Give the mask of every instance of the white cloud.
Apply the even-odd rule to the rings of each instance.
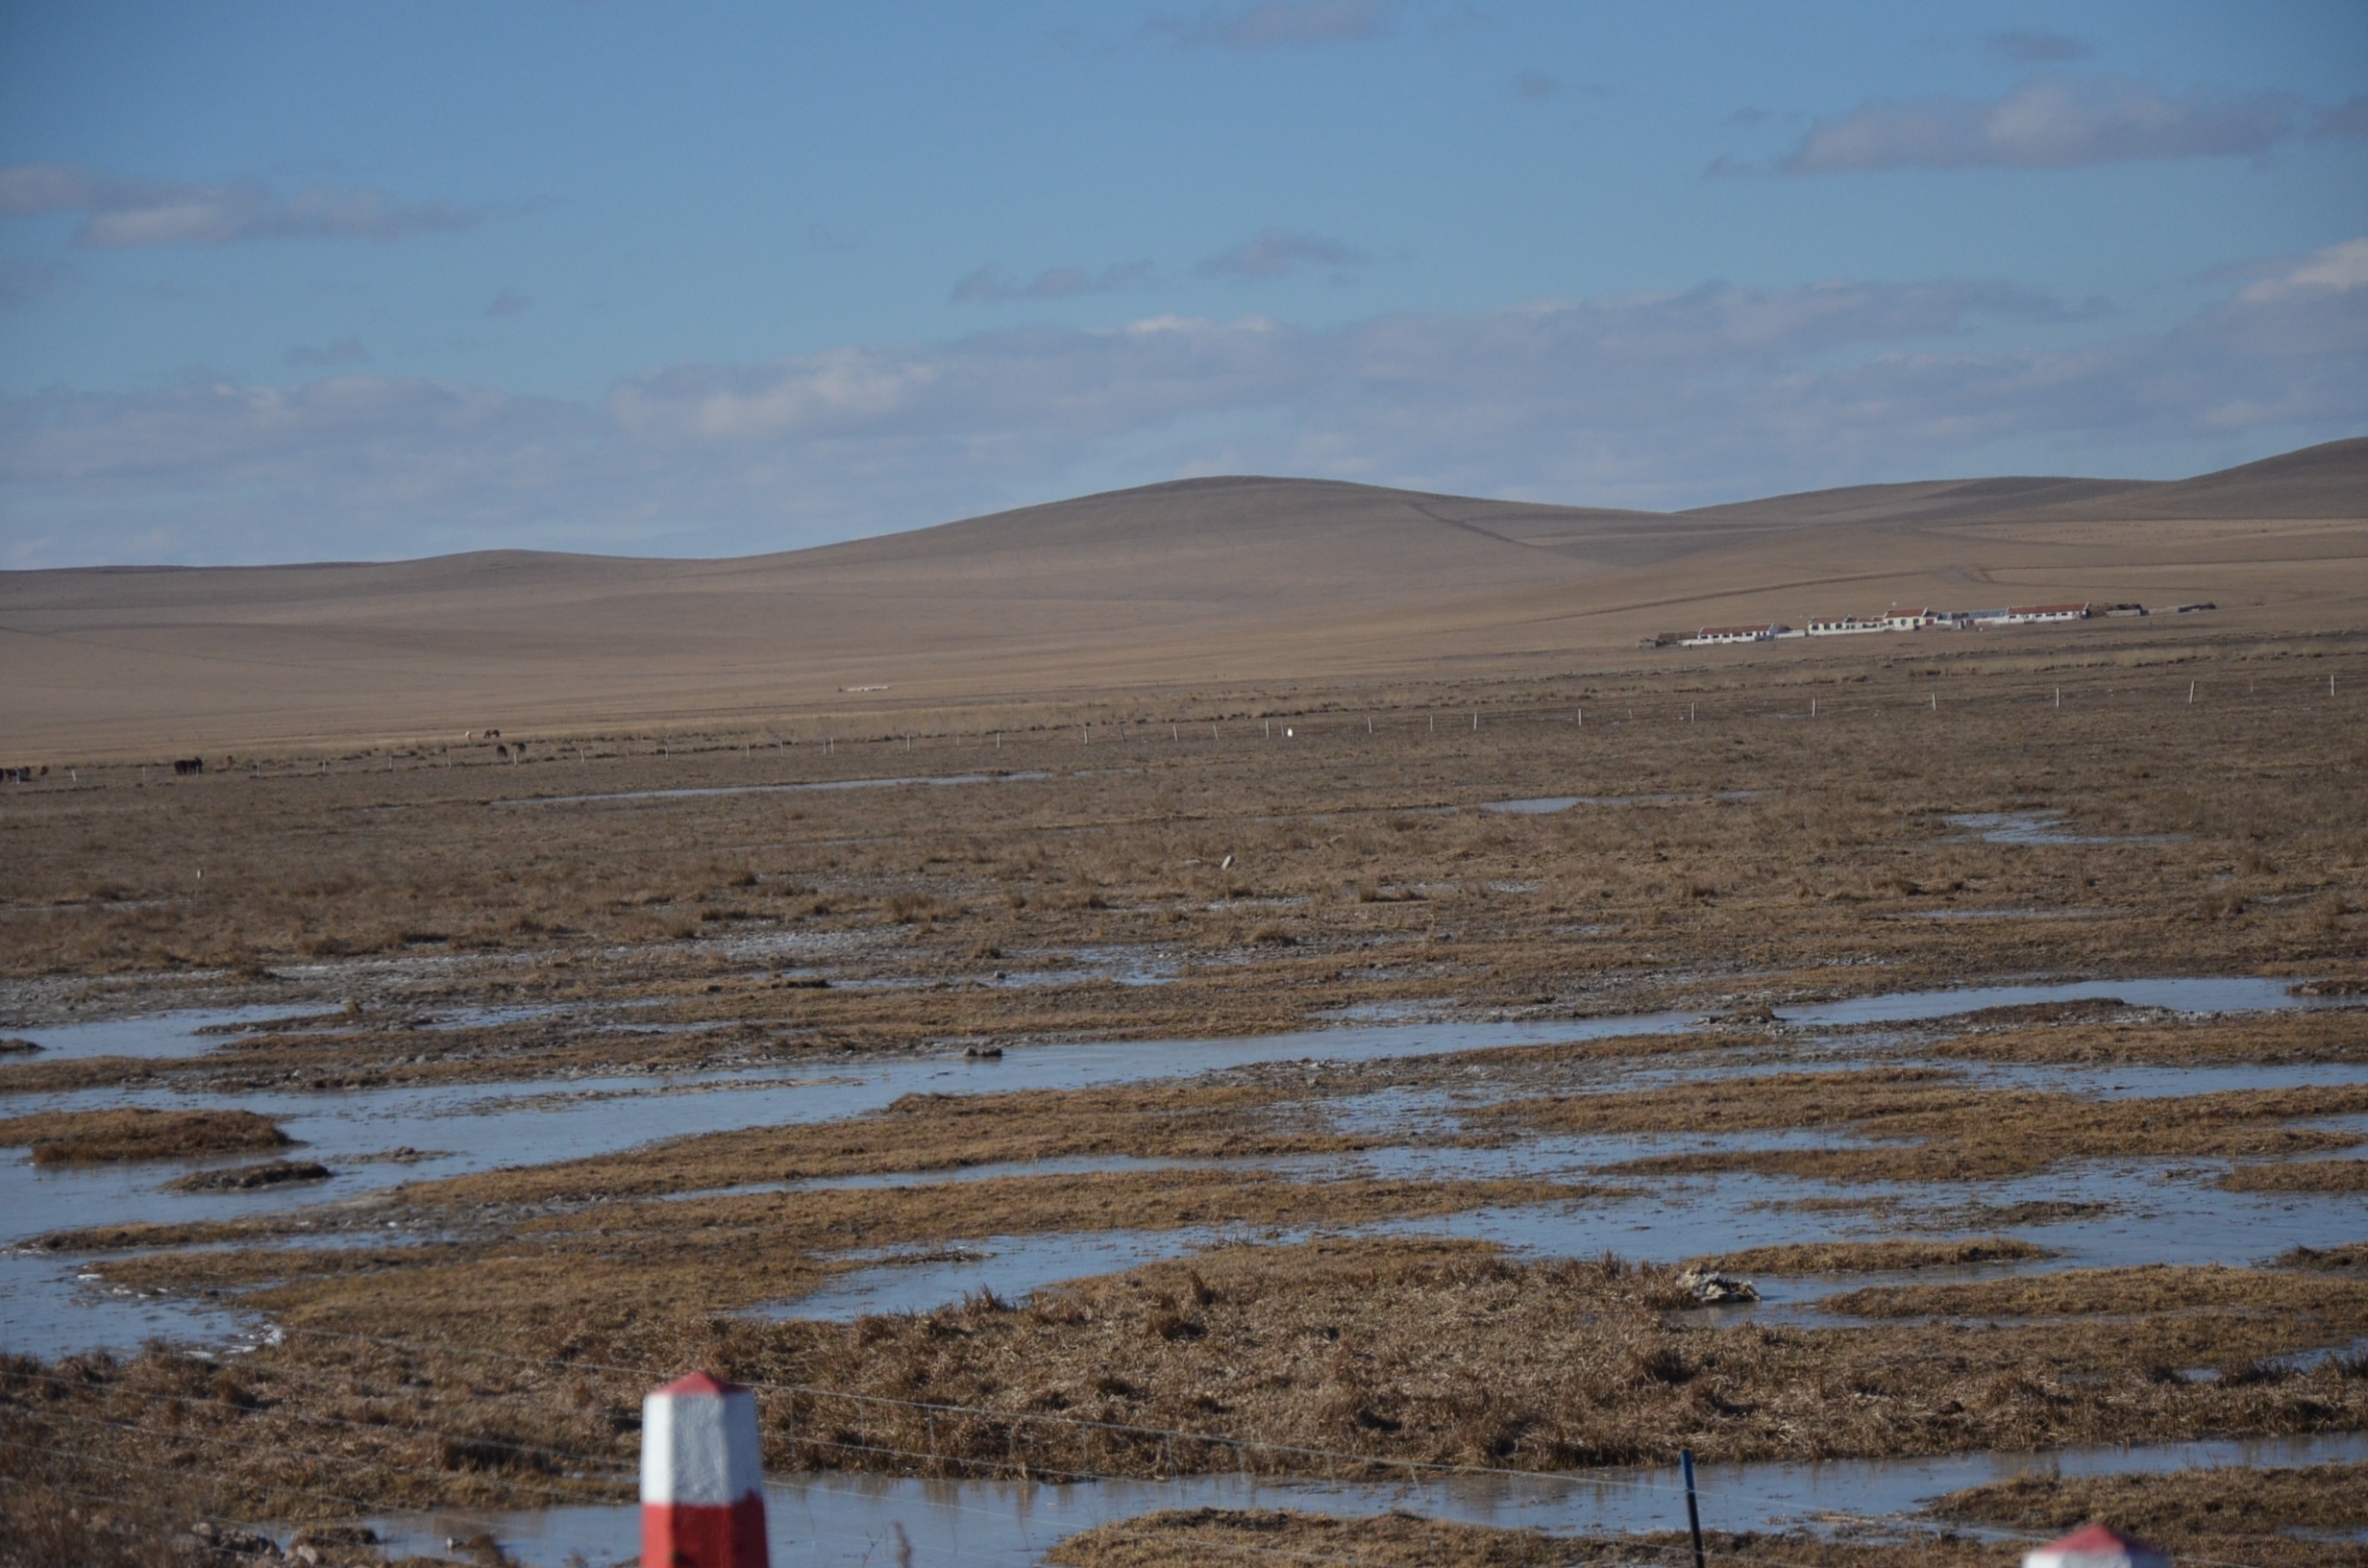
[[[1828,483],[1964,472],[2017,439],[2089,453],[2073,467],[2111,472],[2114,455],[2251,440],[2247,454],[2368,429],[2368,237],[2279,263],[2173,331],[2100,336],[2089,312],[1993,282],[1837,282],[1776,289],[1723,284],[1465,312],[1377,316],[1318,331],[1253,315],[1226,322],[1162,314],[1105,331],[1042,326],[902,345],[858,345],[760,363],[675,364],[620,381],[597,404],[529,398],[446,382],[348,374],[287,390],[211,383],[121,396],[56,392],[0,401],[0,551],[22,565],[125,559],[233,560],[404,555],[504,544],[716,553],[772,549],[922,524],[1087,489],[1210,472],[1300,473],[1432,488],[1611,503],[1682,505]]]
[[[1369,259],[1363,252],[1345,243],[1317,235],[1269,228],[1243,243],[1198,261],[1193,269],[1197,276],[1213,279],[1229,278],[1260,280],[1288,277],[1307,265],[1346,268]]]
[[[2240,301],[2250,304],[2269,304],[2320,294],[2349,292],[2368,285],[2368,238],[2359,238],[2321,249],[2301,258],[2283,271],[2253,282],[2238,295]]]
[[[1386,36],[1394,24],[1396,8],[1387,0],[1264,0],[1245,8],[1206,10],[1191,17],[1159,17],[1150,26],[1186,46],[1218,46],[1240,51],[1362,41]]]
[[[2290,96],[2273,91],[2217,96],[2198,89],[2174,98],[2144,80],[2046,73],[2034,77],[2002,99],[1985,102],[1942,97],[1867,101],[1843,115],[1815,122],[1801,142],[1775,165],[1778,173],[1812,174],[1911,168],[2064,168],[2121,161],[2258,155],[2292,135],[2299,108]],[[1722,161],[1717,172],[1739,172]]]
[[[452,232],[473,228],[491,214],[485,208],[438,203],[408,204],[373,189],[315,187],[284,196],[259,181],[206,184],[153,181],[70,164],[28,163],[0,167],[0,216],[34,216],[71,211],[86,215],[72,239],[77,247],[93,250],[185,245],[219,245],[260,239],[353,237],[390,240],[411,233]]]

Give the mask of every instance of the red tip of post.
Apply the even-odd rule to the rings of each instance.
[[[671,1396],[717,1396],[736,1390],[740,1386],[720,1380],[703,1370],[693,1372],[656,1390],[660,1394]]]

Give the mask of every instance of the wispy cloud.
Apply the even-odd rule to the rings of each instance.
[[[16,307],[62,286],[72,275],[72,270],[61,263],[37,260],[0,261],[0,308]]]
[[[1288,277],[1308,266],[1343,269],[1364,263],[1370,258],[1363,251],[1343,242],[1319,235],[1269,228],[1245,242],[1198,261],[1193,269],[1196,275],[1207,279],[1237,279],[1265,280]]]
[[[1563,89],[1563,84],[1557,77],[1541,71],[1525,70],[1516,74],[1513,80],[1514,90],[1521,97],[1532,102],[1545,101],[1559,96]]]
[[[531,297],[513,287],[502,286],[496,293],[485,308],[484,315],[489,318],[512,317],[523,313],[532,304]]]
[[[2041,73],[2000,100],[1979,101],[1946,97],[1871,100],[1839,116],[1817,120],[1795,147],[1773,165],[1773,172],[1802,175],[1918,168],[1940,169],[1982,167],[2059,169],[2115,162],[2260,155],[2296,134],[2300,107],[2291,95],[2273,91],[2217,95],[2199,88],[2174,97],[2149,82],[2126,77]],[[1761,172],[1723,159],[1711,171],[1719,174]]]
[[[347,337],[317,348],[299,344],[284,355],[285,363],[297,368],[319,368],[339,367],[369,362],[370,355],[363,344],[357,337]]]
[[[1264,0],[1246,7],[1214,8],[1187,16],[1155,17],[1149,27],[1185,47],[1212,46],[1246,51],[1365,41],[1386,36],[1394,25],[1398,7],[1387,0]]]
[[[2347,137],[2368,137],[2368,96],[2360,96],[2322,112],[2313,119],[2310,135],[2315,138]]]
[[[1991,51],[2014,62],[2028,64],[2057,63],[2086,58],[2093,54],[2091,46],[2076,38],[2045,30],[2016,30],[1991,35],[1986,41]]]
[[[63,212],[85,215],[72,239],[77,247],[92,250],[184,245],[220,245],[261,239],[366,238],[386,241],[415,233],[455,232],[474,228],[494,213],[490,208],[444,203],[408,203],[369,187],[313,187],[286,195],[257,180],[210,184],[154,181],[74,164],[22,163],[0,167],[0,216],[29,217]]]
[[[2301,299],[2339,295],[2368,288],[2368,237],[2330,246],[2292,260],[2252,282],[2236,296],[2241,303],[2252,305],[2276,304]]]
[[[1154,282],[1154,266],[1148,259],[1109,265],[1097,272],[1070,265],[1046,268],[1025,282],[1014,278],[998,265],[983,266],[956,281],[950,294],[950,303],[1002,303],[1014,301],[1062,299],[1145,286]]]
[[[1837,282],[1767,289],[1713,282],[1680,292],[1606,296],[1478,311],[1374,316],[1318,331],[1252,315],[1229,322],[1161,316],[1108,330],[1040,326],[908,345],[859,345],[757,363],[679,363],[623,380],[590,404],[404,378],[347,373],[288,389],[209,383],[115,396],[59,391],[0,401],[0,514],[39,549],[20,566],[129,558],[216,560],[400,554],[503,544],[721,552],[772,549],[956,517],[1098,484],[1212,472],[1302,473],[1426,488],[1673,506],[1883,476],[1965,471],[1997,442],[2076,440],[2093,453],[2248,441],[2250,454],[2368,427],[2368,237],[2257,269],[2217,302],[2174,327],[2034,347],[2057,324],[2095,312],[1996,281]]]

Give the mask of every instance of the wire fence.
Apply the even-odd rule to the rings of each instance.
[[[872,1394],[802,1384],[752,1380],[776,1439],[825,1470],[830,1454],[859,1465],[881,1463],[923,1480],[980,1480],[1060,1485],[1118,1484],[1150,1487],[1239,1476],[1254,1496],[1257,1485],[1395,1487],[1398,1502],[1431,1484],[1471,1481],[1542,1488],[1578,1486],[1677,1497],[1672,1482],[1621,1467],[1534,1469],[1385,1455],[1270,1441],[1233,1433]],[[382,1445],[427,1441],[586,1466],[558,1478],[528,1479],[502,1469],[461,1472],[412,1454],[331,1454],[289,1433],[279,1438],[201,1429],[185,1420],[161,1427],[62,1410],[54,1403],[0,1405],[0,1412],[207,1449],[224,1458],[220,1469],[190,1462],[167,1468],[70,1447],[0,1436],[0,1447],[109,1470],[210,1482],[220,1494],[302,1498],[358,1518],[391,1513],[385,1490],[348,1483],[341,1491],[317,1483],[316,1465],[371,1477],[403,1477],[432,1496],[462,1482],[504,1498],[540,1499],[542,1507],[599,1503],[636,1482],[623,1456],[397,1419],[365,1421],[309,1411],[285,1411],[277,1418]],[[671,1376],[662,1369],[316,1329],[286,1328],[284,1334],[427,1358],[459,1356],[552,1370],[631,1379],[645,1388]],[[1361,1565],[1374,1556],[1128,1528],[1126,1521],[1070,1521],[1060,1528],[1220,1556]],[[920,1447],[863,1427],[826,1430],[821,1413],[827,1405],[917,1416],[929,1440]],[[1814,1515],[1822,1524],[1934,1541],[1942,1527],[1914,1518],[1825,1507]],[[1714,1518],[1722,1503],[1764,1522],[1797,1511],[1799,1501],[1734,1486],[1704,1486],[1696,1494]],[[967,1518],[982,1529],[1010,1528],[1015,1510],[926,1490],[893,1506]],[[208,1409],[239,1427],[261,1427],[264,1412],[197,1396],[141,1392],[143,1401],[186,1409]],[[1773,1568],[1802,1568],[1798,1561],[1755,1541],[1747,1551],[1712,1543],[1706,1558]],[[939,1422],[1003,1431],[1002,1454],[956,1451]],[[1109,1449],[1096,1456],[1094,1439],[1118,1438],[1161,1457],[1149,1472],[1111,1467]],[[1020,1441],[1022,1431],[1067,1432],[1076,1440],[1074,1458],[1056,1458]],[[880,1537],[815,1526],[805,1538],[871,1548]],[[86,1380],[18,1368],[8,1375],[71,1390],[92,1388]],[[1011,1560],[1007,1553],[979,1554],[938,1542],[928,1559]],[[1549,1555],[1558,1536],[1544,1531],[1515,1531],[1512,1539]],[[235,1474],[228,1465],[241,1454],[277,1467],[269,1477]],[[1690,1556],[1691,1550],[1630,1536],[1635,1553]],[[1984,1531],[2003,1546],[2040,1537],[2002,1528]],[[2182,1556],[2197,1568],[2254,1568],[2247,1563]],[[0,1477],[19,1487],[48,1484],[22,1477]],[[223,1519],[253,1531],[267,1528],[253,1519]]]
[[[933,749],[994,753],[1009,743],[1038,747],[1208,743],[1216,745],[1416,735],[1444,737],[1511,726],[1601,729],[1618,725],[1723,723],[1740,720],[1846,717],[1909,710],[1952,711],[2041,708],[2074,712],[2103,697],[2213,710],[2242,698],[2256,712],[2352,710],[2360,682],[2323,672],[2236,673],[2175,655],[2156,665],[2113,669],[2102,662],[2131,652],[2120,649],[2026,650],[2051,668],[2036,671],[1948,670],[1935,662],[1971,651],[2004,652],[1973,642],[1936,644],[1938,633],[1886,637],[1872,649],[1905,670],[1880,686],[1856,674],[1768,671],[1735,667],[1735,649],[1713,649],[1684,670],[1661,672],[1658,685],[1633,688],[1603,678],[1589,693],[1540,699],[1499,696],[1371,706],[1296,706],[1271,699],[1190,712],[1084,707],[1028,715],[1008,723],[815,716],[783,732],[555,736],[510,742],[428,742],[347,756],[279,759],[266,767],[270,776],[432,769],[474,768],[668,759],[835,757],[839,745],[861,756],[884,747],[902,756]],[[17,788],[83,788],[78,772],[90,772],[94,782],[167,765],[133,763],[57,764],[46,777],[18,768]],[[2327,655],[2348,672],[2356,668],[2357,651],[2347,648]],[[249,758],[240,771],[267,766]]]

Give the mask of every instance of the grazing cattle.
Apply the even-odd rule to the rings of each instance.
[[[172,764],[174,772],[177,776],[202,774],[204,771],[204,764],[202,758],[176,759]]]
[[[21,783],[30,782],[33,776],[33,771],[29,768],[6,767],[0,769],[0,782]]]

